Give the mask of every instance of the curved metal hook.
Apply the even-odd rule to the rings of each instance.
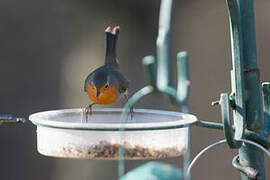
[[[198,153],[194,158],[190,164],[187,170],[187,174],[190,174],[191,170],[193,166],[201,155],[203,154],[208,150],[217,145],[227,142],[226,139],[222,139],[224,140],[221,140],[208,146]]]
[[[200,156],[202,156],[205,152],[214,147],[217,145],[219,145],[223,143],[227,142],[226,139],[222,139],[224,140],[221,140],[208,146],[198,153],[194,158],[190,164],[187,171],[187,174],[190,174],[192,168]],[[245,139],[239,139],[236,141],[242,142],[253,145],[265,152],[270,158],[270,151],[269,151],[261,145],[252,141]]]
[[[254,179],[260,179],[258,178],[259,174],[258,171],[256,169],[249,167],[245,167],[240,164],[239,159],[240,158],[239,155],[239,154],[235,156],[232,161],[232,164],[234,168],[247,175],[249,178]]]
[[[128,115],[129,109],[141,98],[146,95],[156,91],[159,92],[164,93],[170,96],[172,100],[173,100],[182,107],[182,111],[186,113],[188,112],[187,101],[189,90],[189,81],[188,60],[187,53],[183,52],[179,53],[177,57],[178,71],[178,85],[177,90],[170,86],[171,81],[170,66],[171,65],[170,60],[170,34],[171,20],[172,8],[173,0],[161,0],[158,37],[156,42],[157,48],[157,72],[155,72],[155,58],[152,56],[146,56],[143,60],[145,71],[148,76],[150,86],[147,86],[135,93],[128,101],[125,105],[121,118],[121,122],[124,123]],[[124,147],[120,145],[119,152],[119,162],[118,173],[119,177],[123,175],[124,171],[124,164],[123,160],[124,154]],[[121,128],[121,131],[124,131],[124,128]],[[190,143],[188,139],[188,147]],[[188,135],[189,137],[189,130]]]
[[[133,107],[134,104],[143,97],[153,92],[154,88],[151,86],[146,86],[134,94],[128,101],[125,105],[122,113],[120,119],[121,125],[122,125],[120,129],[121,135],[122,137],[125,136],[124,125],[131,107]],[[118,172],[118,178],[119,178],[124,175],[125,171],[125,167],[124,158],[125,155],[124,146],[122,142],[119,149],[119,155]],[[125,138],[120,138],[123,139]]]
[[[219,102],[221,106],[222,120],[222,121],[224,125],[224,133],[228,144],[230,148],[238,148],[243,144],[234,140],[235,139],[239,137],[235,136],[235,132],[239,131],[243,133],[245,132],[238,129],[240,127],[235,126],[235,131],[233,131],[233,128],[231,120],[230,105],[229,95],[226,93],[222,93],[224,94],[221,94],[220,102]],[[242,137],[245,135],[243,134],[239,135]]]

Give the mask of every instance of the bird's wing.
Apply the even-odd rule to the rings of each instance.
[[[128,89],[130,82],[124,75],[117,70],[114,70],[111,72],[112,76],[110,79],[110,82],[114,84],[117,84],[120,92],[122,91],[126,91]]]
[[[84,87],[84,91],[87,92],[88,88],[88,84],[93,80],[94,76],[95,72],[96,74],[96,69],[95,71],[91,72],[87,77],[85,80]]]
[[[84,92],[87,92],[88,88],[88,85],[90,81],[91,75],[90,77],[91,73],[90,76],[89,74],[85,80],[84,87]]]

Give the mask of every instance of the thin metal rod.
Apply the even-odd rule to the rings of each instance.
[[[125,133],[125,128],[124,128],[126,120],[128,117],[128,112],[130,112],[130,108],[139,100],[146,95],[147,95],[153,92],[154,88],[151,86],[146,86],[134,94],[128,101],[125,105],[123,111],[120,118],[121,126],[120,130],[121,142],[119,149],[118,168],[118,178],[122,177],[125,173],[125,149],[124,145]]]
[[[270,157],[270,150],[269,152],[266,148],[259,144],[255,142],[245,139],[241,139],[236,141],[242,141],[242,142],[250,144],[255,146],[263,151]]]
[[[270,143],[266,137],[260,134],[258,134],[255,132],[249,130],[245,130],[245,135],[244,133],[245,138],[249,139],[261,144],[262,145],[267,148],[270,148]],[[198,121],[197,121],[196,125],[200,127],[215,129],[219,130],[223,130],[224,126],[222,123],[220,123],[205,121],[200,120]],[[232,130],[235,131],[235,127],[233,126],[232,125]]]
[[[170,37],[171,17],[173,0],[162,0],[161,2],[160,9],[159,24],[159,28],[158,37],[156,42],[157,48],[157,65],[158,63],[157,70],[157,87],[159,90],[163,90],[167,88],[170,84],[171,79],[170,68],[171,63],[170,62],[171,59],[170,54]]]
[[[206,121],[199,120],[196,125],[200,127],[209,128],[214,129],[223,130],[224,126],[222,123],[218,123],[214,122]]]
[[[184,52],[179,52],[177,55],[177,71],[178,75],[177,90],[177,97],[179,100],[181,104],[181,106],[182,112],[187,113],[189,113],[188,105],[187,105],[189,94],[190,85],[189,70],[189,60],[187,52],[183,51]],[[186,172],[191,160],[191,151],[190,132],[190,127],[187,127],[187,134],[186,145],[187,143],[186,151],[184,154],[184,171],[186,174]],[[187,173],[185,180],[189,180],[191,177]]]
[[[12,115],[8,114],[6,115],[0,115],[0,124],[5,123],[24,123],[25,121],[25,119],[24,118],[14,117]]]
[[[155,61],[155,57],[153,56],[147,56],[143,58],[143,61],[144,73],[147,79],[147,83],[153,87],[156,88],[156,76]]]
[[[190,174],[191,172],[191,170],[194,165],[199,158],[201,156],[207,151],[213,147],[220,144],[227,142],[226,139],[222,139],[224,140],[221,140],[208,146],[198,153],[191,162],[187,170],[187,174]]]
[[[188,168],[187,173],[190,174],[192,168],[196,162],[199,158],[201,156],[207,151],[217,145],[219,145],[223,143],[227,142],[226,139],[222,139],[224,140],[221,140],[208,146],[198,153],[191,162]],[[239,140],[234,139],[237,141],[243,142],[254,146],[258,148],[263,151],[270,157],[270,151],[269,151],[265,148],[259,144],[249,140],[245,139],[237,139]]]
[[[182,105],[184,106],[188,103],[187,102],[189,95],[190,84],[189,71],[189,58],[187,52],[183,51],[184,52],[179,52],[177,55],[177,71],[178,75],[177,89],[177,95]],[[186,107],[182,107],[182,111],[185,112],[183,111],[189,112],[183,108],[185,108]]]

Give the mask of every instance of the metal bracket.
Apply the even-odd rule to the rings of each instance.
[[[253,179],[258,179],[259,175],[259,172],[255,169],[251,167],[246,167],[242,166],[239,162],[239,155],[237,155],[233,158],[232,163],[233,167],[246,175],[250,178]]]
[[[3,123],[24,123],[25,121],[25,119],[23,118],[13,117],[13,116],[9,114],[7,115],[0,115],[0,125]]]
[[[229,99],[229,95],[226,93],[222,93],[220,99],[219,103],[221,106],[222,121],[224,125],[224,131],[227,142],[230,148],[237,148],[241,147],[242,143],[235,140],[236,139],[240,139],[243,137],[244,133],[244,130],[239,130],[239,129],[236,125],[235,130],[236,131],[233,131],[231,119],[231,108],[230,110],[231,104]],[[236,132],[239,131],[243,133],[243,134],[237,134],[233,132]]]

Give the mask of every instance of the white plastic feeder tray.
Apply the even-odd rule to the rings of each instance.
[[[120,144],[124,143],[125,147],[125,159],[157,159],[180,156],[185,152],[187,143],[187,126],[196,123],[197,119],[194,115],[170,111],[143,109],[134,109],[133,119],[128,118],[125,124],[121,124],[120,120],[122,109],[109,108],[103,109],[94,109],[92,115],[89,115],[88,122],[82,122],[83,114],[82,109],[73,109],[57,110],[41,112],[30,115],[29,119],[33,124],[37,125],[37,144],[38,152],[44,155],[49,156],[69,158],[92,159],[118,159],[118,149]],[[122,127],[126,128],[124,132],[119,130]]]

